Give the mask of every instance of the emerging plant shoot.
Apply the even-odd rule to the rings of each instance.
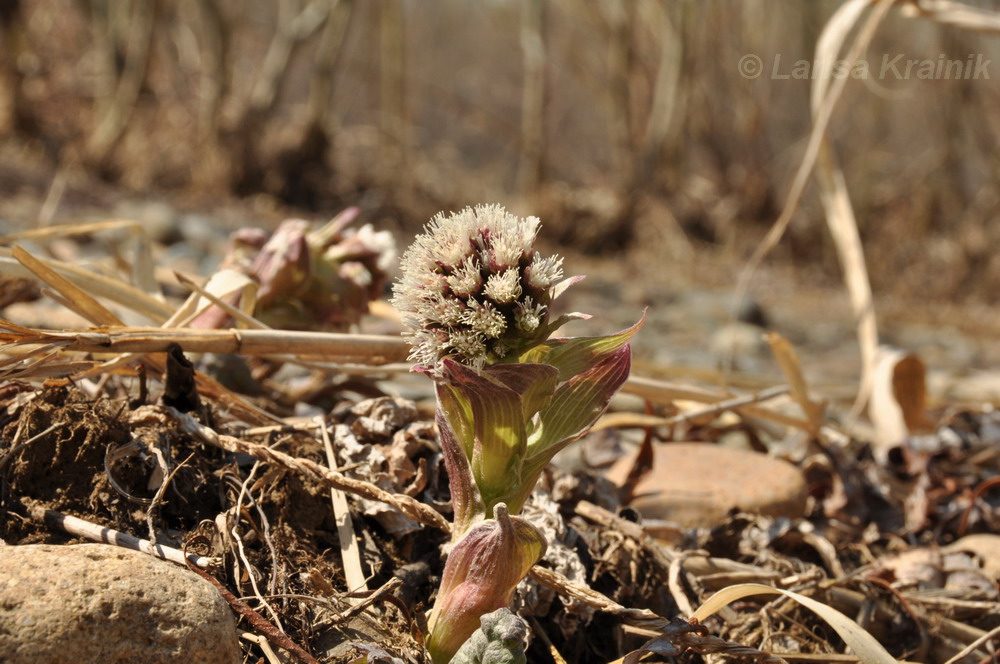
[[[425,372],[436,382],[437,423],[454,506],[453,546],[431,617],[428,647],[436,664],[445,664],[480,624],[480,616],[506,606],[514,587],[545,552],[545,539],[532,525],[517,517],[547,463],[559,450],[585,434],[606,409],[611,398],[628,376],[631,357],[629,342],[642,322],[611,336],[549,339],[549,334],[569,320],[588,316],[573,313],[550,321],[550,303],[581,277],[562,278],[561,257],[543,257],[532,248],[540,224],[536,217],[517,218],[498,206],[477,206],[451,216],[437,215],[402,257],[402,279],[395,285],[393,304],[403,312],[416,370]]]

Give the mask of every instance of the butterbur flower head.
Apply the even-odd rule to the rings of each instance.
[[[270,303],[275,297],[282,296],[288,297],[289,293],[298,290],[310,277],[313,270],[313,259],[310,252],[307,237],[309,222],[298,219],[291,219],[283,222],[263,247],[252,262],[250,269],[259,282],[258,301],[262,306]]]
[[[519,329],[529,334],[534,332],[541,326],[545,312],[545,305],[535,304],[530,296],[527,297],[515,307],[515,323]]]
[[[562,258],[557,256],[545,257],[541,257],[537,251],[534,255],[534,259],[525,271],[525,280],[532,287],[538,289],[546,289],[556,284],[562,276]]]
[[[462,363],[478,369],[518,353],[544,340],[553,329],[548,323],[549,305],[560,289],[562,258],[543,257],[532,249],[540,224],[536,217],[519,218],[494,205],[467,208],[453,215],[438,214],[426,227],[403,256],[401,264],[402,276],[395,285],[392,303],[404,313],[403,319],[412,349],[411,358],[419,369],[440,375],[441,359],[450,356]]]

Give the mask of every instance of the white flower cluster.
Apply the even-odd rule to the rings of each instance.
[[[562,277],[562,257],[540,257],[532,248],[540,223],[536,217],[520,218],[508,213],[499,205],[468,208],[450,216],[439,214],[429,223],[403,256],[401,263],[402,276],[394,286],[393,304],[403,312],[408,336],[413,349],[410,359],[426,370],[435,371],[441,359],[446,356],[478,368],[538,341],[545,335],[553,287]]]

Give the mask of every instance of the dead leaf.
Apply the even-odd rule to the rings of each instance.
[[[879,350],[873,382],[873,387],[869,408],[869,415],[875,427],[875,437],[874,444],[877,455],[883,460],[890,449],[898,445],[911,435],[929,432],[934,427],[926,414],[925,366],[917,355],[889,347],[883,347]]]

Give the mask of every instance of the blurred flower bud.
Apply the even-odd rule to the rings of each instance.
[[[285,220],[269,238],[258,229],[240,229],[230,236],[230,247],[224,264],[242,271],[255,278],[259,285],[255,316],[269,325],[283,329],[322,329],[345,330],[359,322],[368,309],[369,303],[380,296],[387,281],[387,271],[396,258],[395,241],[388,231],[377,232],[367,224],[356,230],[348,227],[358,216],[357,208],[350,208],[316,230],[305,220]],[[208,310],[193,323],[202,327],[223,327],[232,323],[229,317],[218,308]]]

